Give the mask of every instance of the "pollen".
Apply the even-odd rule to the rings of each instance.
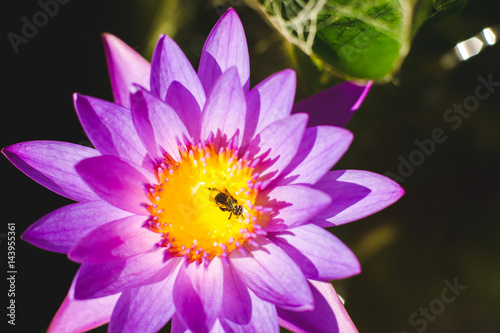
[[[255,238],[266,233],[262,229],[265,224],[267,211],[265,207],[253,205],[262,185],[255,170],[256,163],[246,155],[239,157],[237,148],[233,140],[216,150],[213,140],[208,139],[204,144],[188,144],[179,147],[180,159],[177,161],[167,154],[156,170],[157,184],[151,185],[148,194],[149,201],[148,210],[150,214],[148,222],[149,229],[163,235],[160,246],[166,247],[174,256],[184,256],[189,262],[208,263],[217,256],[225,260],[234,249],[241,249],[247,243],[256,245]]]

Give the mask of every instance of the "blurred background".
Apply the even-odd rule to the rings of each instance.
[[[485,48],[481,53],[451,68],[442,68],[440,61],[457,43],[477,35],[485,28],[500,24],[500,1],[472,0],[457,14],[426,22],[415,37],[408,56],[392,82],[374,85],[364,103],[347,126],[355,135],[349,151],[334,169],[364,169],[382,174],[389,172],[397,175],[400,163],[419,149],[415,142],[431,138],[434,130],[441,127],[447,141],[435,144],[435,151],[399,181],[407,194],[397,203],[381,212],[356,222],[330,229],[356,253],[363,267],[361,275],[332,283],[345,301],[345,306],[360,332],[500,332],[500,87],[493,87],[494,91],[467,118],[461,117],[460,124],[443,118],[448,109],[474,95],[481,77],[500,83],[500,50],[498,45]],[[196,69],[205,39],[213,25],[229,6],[234,7],[242,20],[248,40],[251,63],[251,86],[283,68],[294,68],[298,73],[297,101],[341,80],[319,70],[267,24],[258,13],[239,0],[229,2],[136,0],[92,1],[69,1],[15,53],[7,37],[3,38],[1,146],[28,140],[56,140],[84,144],[88,141],[78,122],[72,103],[72,93],[77,92],[112,101],[112,96],[101,39],[102,32],[113,33],[150,60],[159,33],[167,33],[178,43]],[[8,332],[44,332],[65,296],[78,265],[69,261],[64,255],[51,253],[34,247],[16,238],[16,327],[8,326]],[[31,224],[44,215],[71,202],[41,187],[25,176],[2,157],[0,163],[2,174],[2,234],[7,233],[7,223],[15,223],[17,238]],[[5,2],[1,15],[4,37],[10,32],[20,33],[24,17],[30,17],[41,9],[36,1]],[[467,287],[450,303],[443,302],[442,292],[447,286],[444,280]],[[7,271],[5,238],[0,238],[2,273]],[[8,286],[4,279],[1,292],[5,311]],[[421,311],[430,307],[427,318]],[[105,332],[105,326],[94,331]]]

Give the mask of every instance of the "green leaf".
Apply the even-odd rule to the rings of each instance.
[[[464,0],[447,1],[439,0],[331,0],[253,0],[256,5],[272,25],[290,42],[300,48],[303,52],[312,57],[324,67],[343,79],[374,79],[384,81],[391,80],[409,51],[412,39],[423,22],[440,11],[449,7],[456,8],[464,4]]]

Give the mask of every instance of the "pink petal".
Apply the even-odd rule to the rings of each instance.
[[[172,83],[177,82],[187,89],[194,97],[198,103],[200,110],[203,106],[206,99],[204,90],[198,77],[191,64],[180,48],[169,36],[161,35],[160,37],[153,56],[151,66],[151,92],[168,103],[167,97]]]
[[[98,151],[94,149],[70,143],[53,141],[30,141],[11,145],[3,149],[2,152],[15,166],[28,176],[40,184],[58,194],[76,201],[89,201],[98,200],[99,198],[88,186],[77,173],[74,166],[83,159],[100,155]]]
[[[110,222],[95,229],[82,238],[71,250],[68,255],[70,259],[78,262],[95,263],[126,259],[136,255],[154,250],[156,245],[163,239],[162,235],[152,231],[144,226],[147,218],[143,216],[134,215]]]
[[[219,77],[216,81],[209,95],[202,113],[201,126],[201,138],[204,139],[208,138],[211,131],[215,136],[215,147],[218,148],[221,141],[225,135],[226,142],[232,138],[235,134],[239,133],[240,143],[245,125],[246,104],[244,93],[240,86],[238,75],[235,68],[231,68]]]
[[[344,127],[350,119],[354,113],[360,106],[367,94],[372,84],[371,80],[366,86],[359,86],[350,82],[343,82],[295,104],[292,113],[305,113],[309,114],[309,127],[320,125],[330,125]]]
[[[336,237],[326,230],[313,224],[307,224],[277,234],[273,237],[277,245],[288,254],[295,263],[300,267],[306,278],[325,281],[346,278],[360,273],[361,269],[360,265],[357,259],[350,249]]]
[[[75,167],[78,173],[93,191],[101,198],[116,207],[140,215],[148,215],[149,213],[144,206],[148,199],[145,194],[145,185],[154,181],[136,168],[132,166],[127,162],[111,155],[105,155],[86,159],[78,163]]]
[[[339,297],[331,283],[318,281],[310,280],[310,282],[322,295],[327,301],[330,307],[335,314],[338,325],[342,333],[356,333],[358,332],[356,328]]]
[[[133,86],[134,90],[131,94],[132,114],[134,123],[140,138],[150,155],[157,160],[163,160],[164,151],[168,153],[176,160],[180,160],[179,149],[179,143],[190,137],[189,133],[182,121],[172,108],[164,102],[157,98],[149,92],[138,86]]]
[[[237,331],[225,330],[224,331],[223,325],[222,327],[221,323],[219,319],[217,319],[212,327],[210,331],[210,333],[222,333],[231,332],[235,332]]]
[[[292,109],[295,95],[296,83],[296,75],[293,70],[287,69],[270,76],[254,87],[246,96],[247,108],[246,123],[244,145],[250,141],[253,137],[272,122],[283,119],[289,116]]]
[[[178,312],[177,313],[176,311],[172,317],[171,328],[171,333],[193,333],[191,332],[186,324],[180,316]],[[214,332],[209,332],[212,333]]]
[[[279,177],[273,184],[275,185],[298,184],[303,183],[310,184],[314,184],[330,170],[338,161],[347,150],[353,138],[352,133],[339,127],[327,126],[316,126],[307,128],[302,141],[294,158]]]
[[[198,265],[194,263],[184,265],[180,268],[179,273],[174,284],[174,292],[173,296],[178,315],[182,318],[183,322],[194,332],[209,332],[219,314],[222,302],[223,284],[223,276],[222,263],[220,259],[215,257],[207,267],[203,264]]]
[[[104,263],[86,264],[82,264],[78,272],[78,276],[75,286],[75,299],[86,299],[106,296],[122,292],[128,289],[146,284],[145,282],[167,266],[170,262],[166,262],[167,256],[164,249],[159,249],[153,252],[139,255],[123,260]]]
[[[238,251],[233,251],[229,257],[230,263],[247,287],[251,289],[259,298],[277,305],[293,309],[297,311],[312,309],[313,305],[312,295],[307,283],[300,269],[278,246],[271,242],[268,242],[256,249],[248,246],[249,252],[244,256]]]
[[[111,221],[130,215],[131,213],[120,210],[103,201],[93,201],[91,202],[71,204],[58,209],[46,215],[30,226],[22,235],[22,239],[34,245],[46,250],[63,253],[68,253],[73,246],[82,238],[94,229]]]
[[[331,203],[331,199],[327,194],[307,186],[299,185],[286,185],[267,189],[259,193],[255,204],[260,206],[269,207],[273,209],[269,223],[265,227],[266,231],[275,231],[290,228],[307,223],[311,219]]]
[[[251,313],[251,317],[249,323],[240,323],[231,321],[225,317],[219,319],[221,327],[220,332],[232,332],[237,333],[256,332],[277,333],[281,330],[279,328],[278,317],[275,305],[265,301],[256,296],[251,290],[247,290],[251,300],[250,307]]]
[[[129,96],[129,90],[132,83],[136,83],[149,89],[150,71],[150,64],[144,58],[122,41],[113,35],[106,33],[103,37],[107,60],[114,97],[117,104],[128,108],[130,107]]]
[[[246,38],[242,24],[236,12],[230,7],[216,24],[209,35],[205,43],[201,56],[198,72],[198,74],[207,95],[212,88],[218,77],[232,67],[236,67],[240,81],[240,86],[243,87],[244,91],[248,91],[250,74],[249,58]]]
[[[367,171],[353,170],[339,170],[330,172],[321,179],[314,187],[330,195],[333,203],[317,215],[311,222],[324,227],[328,227],[342,224],[357,220],[379,211],[395,202],[404,194],[404,190],[394,181],[384,176]]]
[[[272,180],[279,176],[293,159],[297,152],[304,132],[307,121],[307,115],[303,114],[297,114],[282,120],[276,121],[265,128],[259,133],[255,137],[248,145],[246,149],[252,159],[260,159],[261,163],[256,168],[256,172],[261,173],[261,179]]]
[[[322,333],[326,332],[337,333],[353,333],[357,331],[354,325],[350,319],[335,291],[329,282],[321,282],[310,280],[311,285],[311,289],[314,295],[315,307],[313,311],[293,312],[278,308],[278,314],[280,318],[280,325],[287,329],[297,333]]]
[[[249,324],[252,316],[252,301],[249,290],[247,288],[241,280],[241,279],[231,266],[224,266],[223,269],[224,273],[223,278],[224,282],[223,289],[221,316],[231,322],[240,325],[244,325]]]
[[[171,84],[167,93],[166,101],[168,105],[170,105],[188,130],[194,142],[198,142],[200,140],[201,112],[202,109],[191,92],[180,83],[174,80]]]
[[[160,330],[170,319],[175,312],[175,308],[172,297],[173,289],[173,285],[182,260],[172,260],[173,269],[169,267],[169,274],[158,282],[131,289],[123,292],[116,305],[110,320],[109,329],[109,333],[128,332],[133,333],[138,332],[145,333],[149,332],[154,333]]]
[[[136,132],[132,119],[130,110],[119,105],[95,98],[76,94],[73,95],[75,107],[81,123],[91,142],[102,154],[108,154],[118,156],[130,160],[139,165],[143,164],[147,156],[146,150],[142,144]]]
[[[66,297],[58,310],[49,327],[47,333],[54,333],[62,332],[67,333],[77,333],[87,331],[105,324],[110,320],[113,309],[120,295],[121,294],[117,294],[99,298],[84,300],[78,300],[74,298],[74,292],[76,277],[75,278]]]

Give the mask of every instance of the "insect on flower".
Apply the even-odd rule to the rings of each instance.
[[[222,191],[216,188],[209,188],[207,189],[213,192],[218,192],[211,200],[215,202],[222,211],[229,211],[230,213],[228,220],[234,215],[239,217],[243,215],[244,209],[242,205],[238,205],[238,201],[224,188]]]

